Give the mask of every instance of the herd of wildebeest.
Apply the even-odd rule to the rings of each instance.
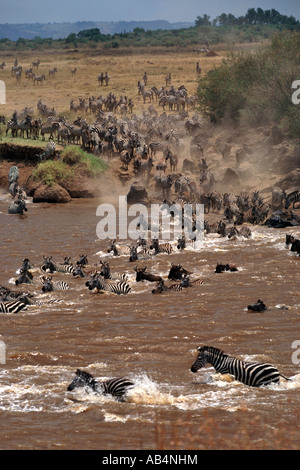
[[[220,192],[217,179],[206,156],[207,138],[213,124],[207,122],[196,112],[196,96],[188,96],[187,88],[183,85],[177,88],[172,85],[172,78],[170,73],[166,75],[164,85],[158,88],[148,84],[148,77],[146,71],[137,84],[136,94],[140,96],[147,105],[141,115],[133,114],[134,102],[126,96],[117,97],[111,92],[83,99],[79,96],[78,103],[71,99],[70,112],[76,113],[76,118],[71,121],[41,99],[36,103],[36,110],[28,107],[19,112],[15,111],[7,122],[3,115],[0,121],[6,124],[6,135],[31,139],[48,140],[46,150],[40,154],[40,159],[59,158],[56,146],[77,145],[111,163],[118,172],[120,180],[127,183],[136,180],[143,183],[146,188],[150,188],[160,201],[183,204],[189,202],[203,204],[205,213],[213,212],[220,214],[220,221],[211,223],[206,219],[204,228],[206,233],[216,232],[223,236],[236,236],[251,237],[251,230],[248,224],[263,224],[274,211],[290,210],[289,222],[284,226],[298,225],[299,220],[292,210],[300,200],[299,191],[295,190],[289,193],[274,186],[270,201],[266,202],[259,191],[245,192]],[[247,150],[243,146],[234,149],[237,166],[247,159]],[[228,143],[219,148],[221,166],[228,153],[233,151]],[[98,76],[99,83],[109,89],[109,76],[107,72]],[[12,181],[14,190],[11,194],[25,201],[16,185],[16,181]],[[15,74],[21,68],[16,60],[11,71]],[[49,77],[54,77],[57,70],[49,71]],[[40,61],[36,61],[31,68],[38,68]],[[75,68],[71,73],[76,74]]]

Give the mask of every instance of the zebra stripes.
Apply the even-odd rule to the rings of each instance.
[[[272,383],[278,383],[282,375],[287,381],[288,379],[281,374],[279,372],[275,367],[270,364],[266,363],[250,362],[248,363],[228,355],[219,349],[209,346],[197,347],[198,353],[199,351],[197,358],[191,367],[191,371],[195,373],[197,371],[208,363],[212,365],[218,373],[225,374],[232,374],[236,380],[241,382],[248,386],[258,387]]]
[[[113,293],[119,295],[125,295],[131,292],[131,288],[129,284],[127,282],[123,281],[112,282],[108,281],[98,274],[96,274],[91,276],[90,280],[86,282],[86,286],[91,290],[97,289],[98,292],[102,292],[105,291]]]
[[[121,281],[119,282],[112,283],[110,282],[106,282],[104,291],[105,290],[109,292],[111,292],[118,295],[125,295],[131,292],[131,288],[127,282]]]
[[[64,281],[52,281],[52,277],[48,276],[42,276],[40,279],[40,280],[42,287],[42,291],[45,292],[51,292],[57,290],[67,290],[70,288],[68,284]]]
[[[22,310],[27,309],[26,304],[23,302],[19,301],[15,300],[17,301],[8,301],[0,302],[0,312],[5,313],[17,313]]]
[[[295,203],[300,202],[300,191],[296,190],[298,191],[294,191],[288,195],[287,196],[285,200],[285,209],[288,209],[291,204],[293,204],[293,210],[295,207]]]
[[[160,142],[156,141],[152,141],[154,142],[149,143],[149,150],[152,157],[154,157],[158,151],[164,152],[164,144]]]
[[[100,383],[100,386],[103,394],[107,395],[111,395],[115,397],[120,401],[124,401],[124,396],[129,388],[133,387],[135,385],[131,381],[123,377],[118,377],[120,378],[113,378]]]
[[[98,382],[92,375],[87,372],[77,369],[75,377],[72,381],[67,388],[68,391],[72,391],[76,388],[80,387],[91,388],[93,392],[100,394],[106,395],[110,395],[114,397],[119,401],[124,401],[126,393],[128,389],[133,387],[134,383],[130,380],[124,377],[119,377],[106,380],[102,382]]]
[[[173,252],[173,248],[171,244],[170,243],[166,243],[160,244],[157,238],[152,240],[152,244],[150,247],[151,251],[153,248],[155,252],[155,254],[161,253],[165,253],[170,254]]]

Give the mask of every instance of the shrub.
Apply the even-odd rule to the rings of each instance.
[[[39,164],[34,172],[33,171],[32,178],[36,181],[40,181],[47,185],[51,186],[55,183],[60,184],[68,180],[74,176],[74,171],[65,163],[61,161],[57,160],[49,160]]]
[[[213,69],[204,77],[199,79],[197,92],[200,110],[214,122],[230,119],[236,122],[241,121],[245,124],[256,125],[268,124],[274,122],[291,137],[295,138],[299,136],[300,106],[293,105],[291,98],[291,86],[293,81],[299,78],[299,69],[300,59],[298,51],[300,46],[300,33],[284,33],[275,34],[270,45],[254,53],[241,53],[235,56],[231,55],[222,61],[221,65]]]
[[[77,147],[69,146],[62,151],[61,160],[49,160],[38,165],[32,176],[35,181],[39,180],[46,184],[51,186],[55,183],[63,185],[64,183],[73,179],[75,175],[81,175],[87,177],[97,177],[106,170],[107,164],[100,158],[94,155],[88,153]]]

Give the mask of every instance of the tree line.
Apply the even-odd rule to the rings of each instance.
[[[295,26],[299,25],[299,21],[293,16],[289,16],[280,14],[277,10],[273,9],[269,10],[264,10],[261,8],[250,8],[244,16],[235,17],[233,14],[229,13],[230,14],[223,13],[211,21],[209,15],[205,14],[202,16],[198,16],[195,22],[195,26],[202,26],[206,25],[219,26],[247,25],[284,25]]]
[[[250,8],[245,15],[237,18],[232,14],[223,13],[212,21],[208,15],[198,16],[193,27],[167,30],[160,29],[154,30],[146,30],[141,27],[135,27],[133,31],[111,34],[104,34],[97,28],[85,29],[77,33],[71,33],[65,38],[57,39],[36,37],[32,39],[19,38],[16,42],[6,38],[0,39],[0,50],[17,50],[30,49],[35,50],[86,47],[97,48],[102,50],[132,47],[142,48],[155,47],[197,47],[202,44],[216,45],[222,43],[229,44],[251,42],[259,42],[266,39],[271,39],[275,31],[289,30],[300,31],[300,22],[292,16],[283,15],[274,9],[265,11],[260,8]]]

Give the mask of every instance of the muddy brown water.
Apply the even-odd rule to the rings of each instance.
[[[210,234],[197,248],[190,246],[182,253],[176,251],[171,255],[160,254],[144,262],[130,263],[127,256],[108,257],[106,241],[99,240],[96,235],[96,209],[101,200],[74,200],[68,205],[28,204],[28,212],[23,216],[7,215],[9,197],[2,192],[0,199],[1,253],[0,284],[16,289],[14,282],[23,259],[27,257],[35,265],[33,285],[18,287],[36,294],[40,301],[59,297],[64,303],[31,307],[17,314],[0,313],[1,339],[6,344],[6,362],[0,365],[0,409],[1,449],[93,449],[116,450],[136,449],[267,448],[299,448],[300,366],[293,358],[293,342],[300,340],[299,323],[300,305],[299,282],[300,259],[285,248],[285,233],[293,233],[300,238],[300,228],[286,229],[270,229],[261,226],[252,227],[253,235],[249,240],[227,240]],[[74,263],[81,254],[87,254],[90,266],[102,259],[109,259],[113,274],[127,272],[132,291],[129,295],[92,294],[85,285],[86,280],[66,274],[53,274],[54,280],[65,280],[70,286],[69,290],[43,294],[37,281],[44,254],[59,262],[69,255]],[[198,344],[214,345],[232,355],[248,360],[262,360],[270,362],[292,380],[260,389],[253,389],[237,382],[221,380],[209,365],[194,375],[189,370],[195,356],[195,349]],[[101,379],[125,374],[136,382],[137,386],[129,395],[127,403],[118,403],[109,397],[96,396],[79,389],[72,393],[66,390],[78,367]],[[134,269],[135,263],[167,277],[171,262],[180,263],[196,277],[201,277],[206,283],[177,292],[153,295],[151,282],[136,283]],[[217,274],[213,273],[217,262],[236,263],[239,272]],[[249,313],[245,307],[261,298],[269,309],[263,313]]]

